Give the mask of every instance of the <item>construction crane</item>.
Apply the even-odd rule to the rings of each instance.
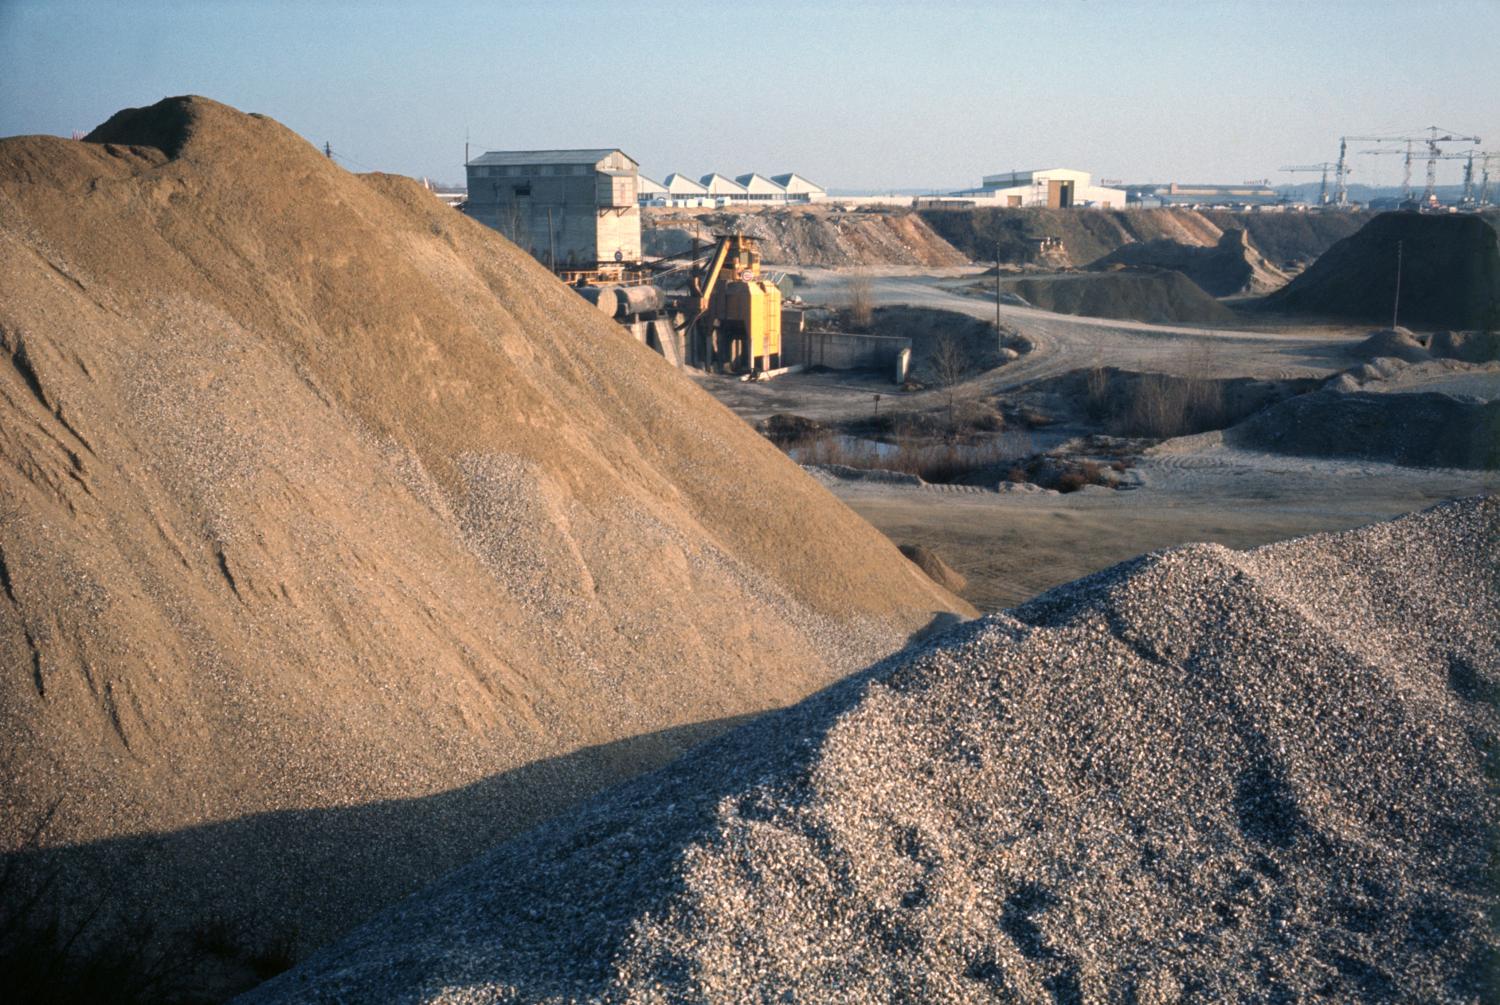
[[[1426,188],[1420,205],[1426,207],[1436,206],[1435,185],[1436,162],[1443,160],[1460,160],[1465,162],[1463,194],[1460,201],[1460,205],[1472,205],[1474,201],[1473,182],[1473,165],[1474,151],[1450,153],[1427,153],[1428,170]],[[1402,203],[1411,203],[1411,175],[1413,156],[1413,149],[1409,144],[1405,154],[1405,167],[1403,180]],[[1399,154],[1400,150],[1363,150],[1360,154],[1367,155]]]
[[[1404,155],[1403,163],[1404,169],[1403,174],[1401,200],[1403,204],[1411,202],[1412,198],[1411,189],[1411,183],[1413,156],[1413,141],[1407,141],[1405,149],[1375,149],[1358,151],[1362,155]]]
[[[1480,137],[1463,135],[1435,126],[1430,126],[1421,131],[1427,135],[1377,136],[1347,136],[1341,138],[1339,163],[1341,167],[1345,164],[1347,143],[1351,141],[1388,143],[1395,142],[1407,144],[1407,159],[1406,176],[1403,186],[1403,201],[1409,201],[1411,193],[1410,166],[1413,159],[1415,145],[1420,144],[1426,147],[1426,182],[1422,200],[1423,205],[1429,204],[1433,201],[1436,184],[1436,162],[1445,158],[1440,143],[1471,143],[1478,146],[1482,141]],[[1342,184],[1339,195],[1343,196]]]
[[[1347,187],[1347,177],[1351,172],[1347,158],[1348,144],[1352,142],[1394,142],[1405,138],[1376,135],[1347,135],[1340,138],[1339,153],[1335,168],[1335,205],[1342,208],[1348,206]]]
[[[1449,142],[1479,144],[1483,141],[1477,136],[1461,136],[1435,126],[1431,126],[1426,129],[1429,135],[1425,140],[1428,148],[1426,182],[1423,199],[1424,205],[1433,202],[1436,179],[1436,162],[1440,159],[1452,159],[1445,158],[1439,146],[1440,143]]]
[[[1332,163],[1324,162],[1318,164],[1285,166],[1280,168],[1280,172],[1294,173],[1321,172],[1321,181],[1319,197],[1319,205],[1325,206],[1329,204],[1328,187],[1328,175],[1329,171],[1339,172],[1339,165]]]
[[[1476,206],[1482,208],[1490,205],[1489,199],[1490,185],[1490,171],[1491,165],[1500,161],[1500,152],[1488,151],[1482,151],[1478,154],[1481,164],[1481,182]]]

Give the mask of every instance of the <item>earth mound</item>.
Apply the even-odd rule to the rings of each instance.
[[[901,545],[899,549],[903,555],[915,564],[932,580],[955,594],[960,593],[967,585],[966,578],[954,570],[931,548],[919,545]]]
[[[1221,325],[1234,324],[1235,314],[1206,293],[1182,273],[1170,270],[1124,268],[1106,272],[1000,279],[1001,290],[1019,296],[1036,308],[1066,314],[1157,323],[1175,323]],[[993,284],[984,284],[975,290],[993,290]]]
[[[1422,467],[1492,470],[1500,468],[1500,401],[1465,400],[1437,391],[1378,393],[1352,390],[1357,381],[1351,381],[1279,402],[1224,432],[1225,443],[1250,449],[1312,457],[1342,457]]]
[[[60,898],[63,930],[87,915],[96,934],[113,914],[152,916],[162,937],[211,918],[303,953],[489,846],[607,784],[661,763],[747,714],[792,702],[891,651],[941,612],[970,612],[761,437],[494,232],[450,210],[408,178],[349,175],[280,124],[193,96],[119,113],[81,142],[39,136],[0,140],[0,788],[5,923],[25,874]]]
[[[1474,363],[1500,361],[1500,331],[1478,332],[1439,331],[1430,338],[1429,351],[1435,358],[1449,358]]]
[[[247,1002],[330,1002],[382,997],[414,1001],[1181,1001],[1475,1001],[1498,947],[1490,856],[1499,806],[1486,763],[1500,730],[1500,499],[1457,501],[1388,523],[1240,552],[1200,545],[1151,554],[1053,591],[1014,611],[959,627],[787,710],[756,721],[474,862],[248,998]]]
[[[705,248],[715,233],[728,232],[744,233],[758,239],[765,261],[776,264],[836,268],[876,265],[902,265],[937,267],[965,265],[969,259],[937,235],[918,214],[904,211],[837,213],[819,209],[790,209],[698,212],[679,209],[649,209],[644,219],[643,246],[647,255],[672,256],[692,250],[695,235]]]
[[[1117,265],[1171,269],[1182,273],[1211,296],[1219,297],[1248,292],[1265,293],[1283,286],[1288,278],[1252,246],[1244,230],[1228,229],[1223,232],[1217,244],[1207,247],[1180,243],[1169,238],[1125,245],[1092,263],[1089,269],[1101,271]]]
[[[1500,236],[1486,219],[1472,215],[1432,215],[1404,212],[1381,213],[1353,235],[1337,243],[1291,283],[1263,301],[1267,309],[1360,321],[1389,320],[1396,305],[1398,256],[1400,273],[1399,318],[1406,323],[1473,329],[1500,327]]]
[[[1384,357],[1400,359],[1405,362],[1421,362],[1433,358],[1428,348],[1419,341],[1412,332],[1404,328],[1397,328],[1374,332],[1350,351],[1352,355],[1362,359],[1371,360]]]
[[[1112,210],[1086,208],[957,208],[923,209],[918,212],[937,234],[975,262],[992,263],[998,254],[1002,263],[1052,267],[1084,267],[1126,245],[1164,240],[1177,244],[1213,248],[1228,230],[1245,230],[1251,243],[1278,269],[1311,261],[1337,241],[1352,234],[1368,217],[1358,212],[1284,213],[1201,211],[1179,208]]]

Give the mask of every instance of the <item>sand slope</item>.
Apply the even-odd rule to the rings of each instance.
[[[1194,545],[1132,560],[902,654],[785,712],[766,717],[503,847],[256,992],[247,1001],[843,1001],[1474,1001],[1484,986],[1497,944],[1490,856],[1497,805],[1485,761],[1500,728],[1500,502],[1469,499],[1379,525],[1242,551]]]
[[[727,719],[794,700],[895,647],[940,611],[967,610],[755,433],[492,232],[448,210],[406,179],[350,176],[281,125],[197,97],[119,113],[82,143],[35,136],[0,140],[0,746],[0,840],[9,860],[60,865],[69,883],[103,871],[120,880],[125,903],[148,895],[170,904],[162,926],[208,911],[245,917],[264,932],[294,925],[303,949],[599,785],[661,762]],[[56,803],[40,854],[18,851],[31,824]],[[381,807],[370,833],[340,830],[358,807]]]

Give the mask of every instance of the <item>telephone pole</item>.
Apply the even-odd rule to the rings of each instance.
[[[995,292],[996,314],[995,322],[997,331],[997,351],[1004,348],[1004,337],[1001,322],[1001,284],[1000,280],[1001,272],[1000,266],[1001,256],[1001,240],[997,237],[996,242],[995,277]]]
[[[1398,240],[1397,245],[1397,256],[1395,289],[1393,307],[1393,315],[1392,330],[1396,328],[1398,323],[1400,291],[1403,250],[1403,242]]]

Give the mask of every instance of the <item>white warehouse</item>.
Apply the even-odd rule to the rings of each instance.
[[[1056,208],[1084,207],[1124,209],[1126,202],[1125,190],[1093,186],[1091,173],[1066,168],[1042,169],[984,176],[980,190],[960,194],[991,199],[1006,207],[1040,206]]]

